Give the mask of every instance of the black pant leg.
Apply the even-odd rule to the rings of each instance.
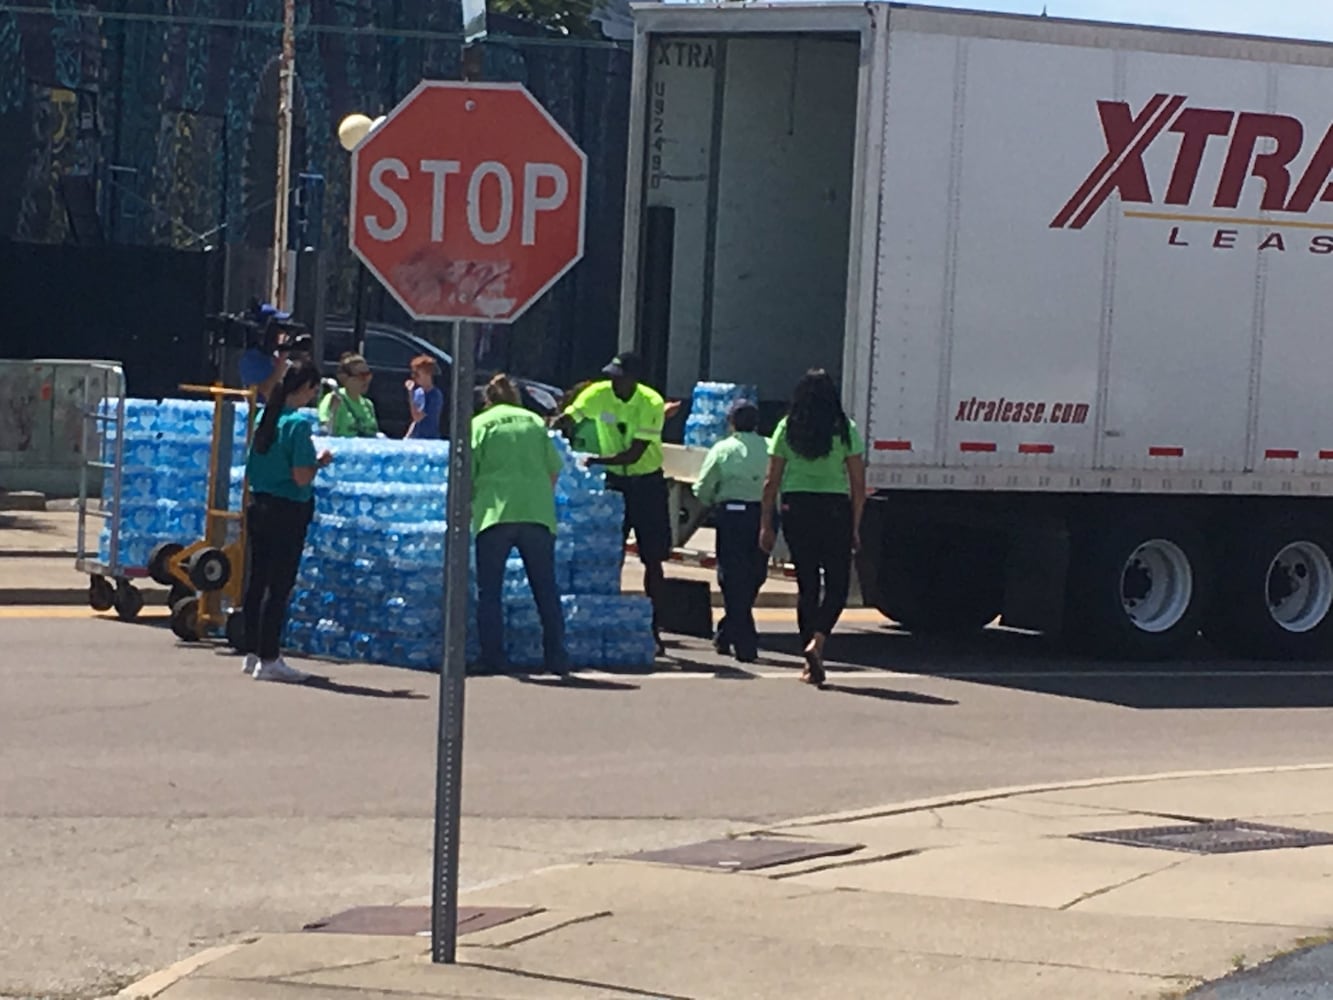
[[[818,614],[821,603],[820,523],[817,503],[811,494],[793,493],[783,497],[783,534],[795,568],[798,590],[797,609],[798,627],[802,644],[808,642],[814,632],[818,630]]]
[[[723,503],[717,510],[716,516],[719,575],[725,611],[725,639],[732,644],[737,655],[744,658],[751,658],[757,653],[757,639],[753,608],[758,589],[757,573],[762,565],[762,552],[758,547],[758,536],[761,519],[760,505],[756,503],[732,504]]]
[[[845,495],[829,494],[821,498],[823,511],[820,540],[821,548],[820,561],[823,567],[824,591],[818,614],[817,630],[827,636],[833,631],[848,600],[852,562],[851,544],[852,536],[850,501]]]
[[[281,638],[288,614],[288,605],[298,572],[310,516],[310,505],[275,497],[271,530],[269,532],[268,585],[260,614],[258,655],[264,660],[276,659],[281,654]]]
[[[261,494],[255,494],[246,512],[247,552],[247,578],[242,604],[245,637],[244,652],[258,654],[260,650],[260,624],[264,602],[269,586],[272,547],[270,536],[272,519],[268,498]]]

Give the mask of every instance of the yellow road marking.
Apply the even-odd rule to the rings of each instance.
[[[845,610],[839,620],[843,623],[868,624],[887,623],[887,619],[877,609],[863,608],[850,608]],[[794,622],[796,615],[795,607],[786,608],[762,607],[755,609],[754,615],[757,622]],[[715,613],[720,616],[722,612],[722,608],[716,608]]]
[[[117,620],[114,612],[99,613],[85,607],[69,606],[20,605],[0,608],[0,620],[67,620],[94,619]],[[756,622],[773,623],[795,622],[796,608],[768,607],[755,608]],[[883,615],[875,609],[851,608],[844,611],[840,621],[851,624],[874,624],[887,622]],[[166,609],[149,608],[140,613],[140,618],[164,618],[168,616]],[[717,607],[713,612],[719,617],[723,610]]]
[[[115,612],[98,613],[87,607],[67,606],[19,605],[0,608],[0,619],[99,619],[116,620]],[[139,619],[154,618],[162,618],[167,616],[166,609],[146,609],[139,615]]]

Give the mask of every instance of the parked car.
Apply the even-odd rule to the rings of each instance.
[[[363,354],[374,375],[368,393],[375,406],[381,430],[390,437],[403,437],[411,421],[404,383],[410,375],[410,364],[413,358],[425,354],[435,359],[439,371],[436,382],[446,398],[441,421],[441,436],[449,437],[452,359],[449,353],[404,329],[372,321],[366,328]],[[553,415],[557,410],[562,392],[559,388],[514,373],[510,373],[526,407],[543,416]],[[344,352],[355,349],[352,324],[349,320],[334,319],[326,322],[323,369],[327,377],[335,377],[339,358]],[[483,387],[495,372],[480,369],[476,375],[476,387]]]

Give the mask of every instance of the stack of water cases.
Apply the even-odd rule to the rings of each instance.
[[[444,550],[449,446],[447,442],[316,437],[316,452],[329,449],[336,461],[317,475],[315,494],[315,512],[291,605],[286,647],[309,655],[421,669],[438,669],[443,655]]]
[[[736,403],[743,400],[754,402],[758,399],[756,386],[716,382],[699,382],[694,387],[689,415],[687,419],[684,435],[684,443],[689,446],[710,447],[727,434],[727,420],[731,407]]]
[[[646,597],[622,594],[620,584],[623,556],[623,496],[606,488],[603,472],[584,469],[561,436],[552,435],[564,462],[557,482],[557,580],[563,594],[567,649],[572,664],[590,667],[646,666],[652,664],[655,653],[651,604]],[[518,648],[509,650],[511,662],[525,666],[535,652],[540,657],[540,632],[529,629],[536,612],[520,561],[512,558],[508,576],[518,581],[519,602],[510,605],[507,614],[507,636],[526,635]]]
[[[449,446],[447,442],[315,438],[315,449],[333,451],[336,460],[316,477],[315,510],[293,599],[285,644],[293,653],[432,670],[442,663],[445,541]],[[564,460],[557,484],[557,580],[561,593],[571,663],[581,667],[649,665],[654,657],[651,604],[644,597],[621,594],[623,498],[605,488],[604,475],[584,468],[559,435],[552,437]],[[124,566],[144,566],[154,545],[165,540],[187,544],[203,536],[213,413],[212,401],[129,399],[126,403],[121,495],[107,501],[120,507],[119,553]],[[522,562],[515,552],[506,567],[504,593],[507,657],[514,667],[540,667],[543,660],[539,617]],[[241,509],[246,450],[247,407],[235,404],[229,509]],[[477,659],[475,567],[469,590],[468,659]],[[101,443],[105,461],[115,460],[114,426]],[[101,559],[110,561],[110,528],[103,530]],[[300,414],[316,426],[315,410],[302,410]],[[106,401],[103,413],[115,413],[115,401]]]
[[[110,521],[103,525],[99,546],[99,559],[108,565],[117,554],[120,566],[144,568],[153,547],[163,540],[188,544],[202,537],[204,531],[210,454],[213,425],[213,402],[206,400],[167,400],[126,399],[120,492],[117,497],[107,477],[105,508],[118,516],[117,553],[112,553]],[[243,405],[236,410],[233,464],[243,468],[246,411]],[[105,423],[101,446],[102,460],[108,463],[115,461],[117,426]],[[104,400],[101,411],[104,416],[115,415],[118,400]]]

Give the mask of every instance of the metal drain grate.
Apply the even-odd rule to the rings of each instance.
[[[353,908],[305,925],[302,929],[308,932],[400,936],[418,936],[430,934],[431,925],[431,909],[427,906],[367,906]],[[539,912],[540,908],[506,907],[470,907],[458,907],[457,933],[464,934],[483,930]]]
[[[731,871],[749,871],[825,857],[849,854],[864,847],[858,844],[836,844],[773,838],[747,838],[743,839],[718,839],[661,850],[643,852],[626,856],[628,860],[651,862],[687,867]]]
[[[1073,838],[1121,845],[1154,848],[1200,854],[1222,854],[1327,845],[1333,845],[1333,834],[1267,825],[1231,819],[1175,826],[1143,828],[1074,834]]]

